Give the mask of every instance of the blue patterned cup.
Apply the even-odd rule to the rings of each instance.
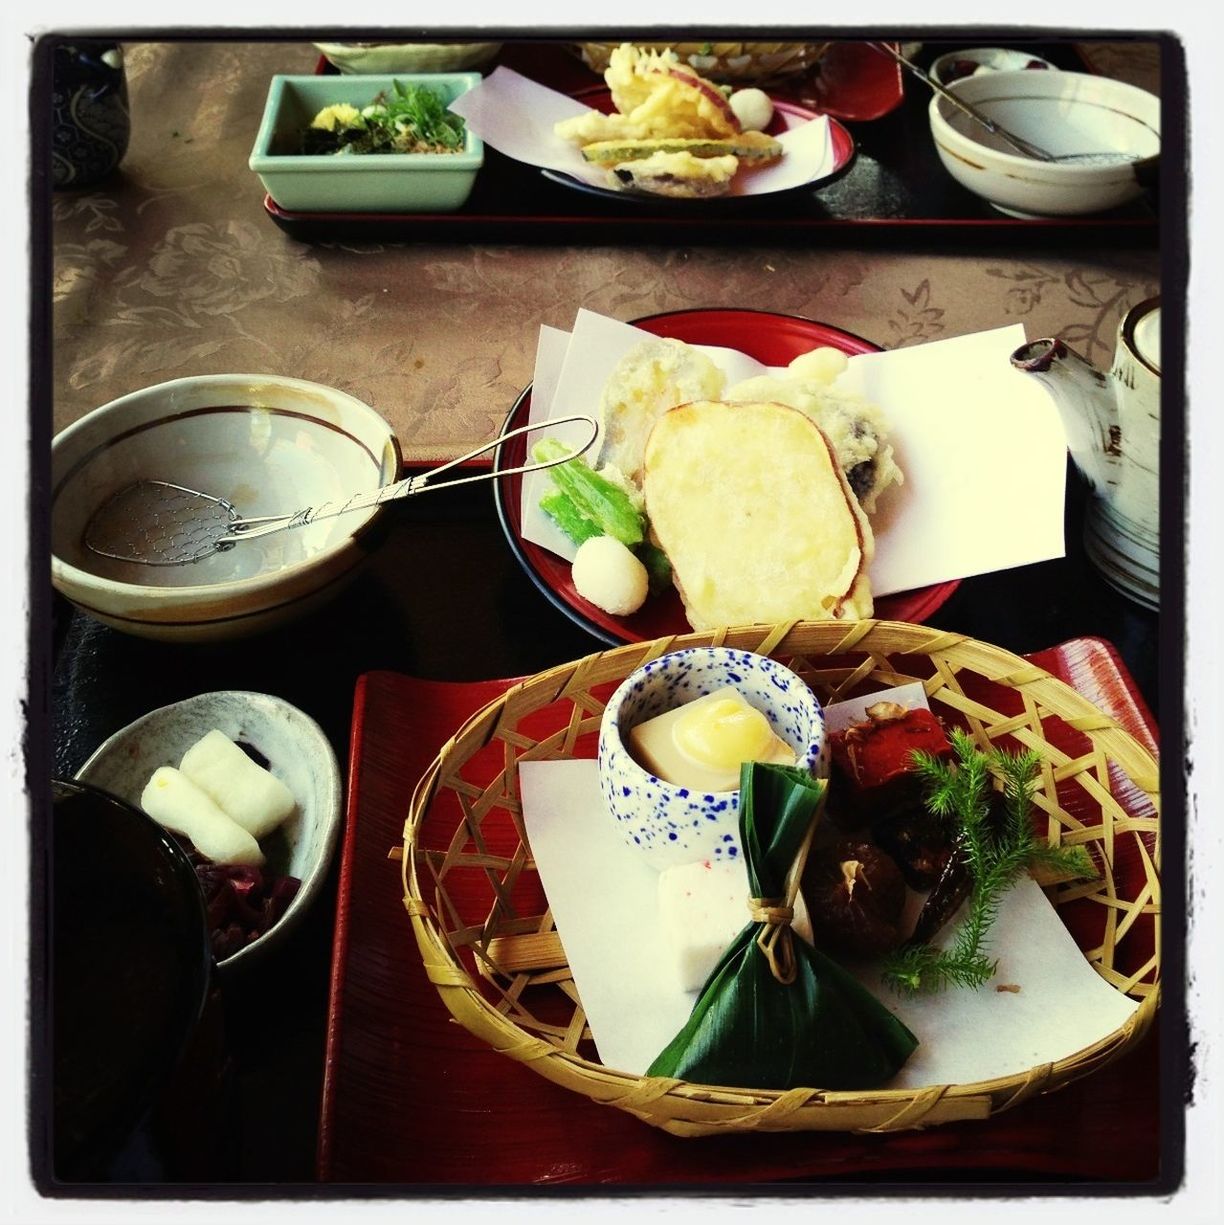
[[[797,765],[821,777],[828,772],[828,752],[823,709],[809,687],[795,673],[766,656],[725,647],[697,647],[665,654],[630,675],[613,694],[602,716],[598,753],[599,784],[608,810],[629,845],[645,853],[659,869],[700,860],[720,861],[737,858],[741,853],[738,825],[738,791],[704,792],[666,782],[637,764],[625,744],[631,728],[664,712],[731,685],[751,705],[767,717],[774,732],[795,751]]]
[[[75,40],[55,47],[53,63],[52,103],[53,117],[51,157],[54,188],[80,189],[95,185],[114,172],[126,152],[131,133],[126,84],[121,48],[115,43],[90,40]]]

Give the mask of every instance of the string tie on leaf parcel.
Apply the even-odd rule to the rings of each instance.
[[[774,978],[783,985],[791,985],[797,976],[797,971],[792,924],[794,916],[794,904],[798,890],[798,883],[807,859],[816,827],[823,813],[828,789],[822,787],[807,824],[805,832],[788,875],[787,896],[772,898],[748,898],[748,905],[751,921],[763,925],[755,940]]]
[[[803,940],[796,940],[791,923],[804,864],[828,784],[800,767],[749,761],[740,768],[739,835],[748,875],[751,919],[729,945],[703,987],[687,1021],[648,1067],[649,1077],[670,1077],[700,1084],[786,1090],[810,1085],[836,1090],[870,1088],[889,1081],[917,1046],[917,1038],[848,972]]]
[[[793,945],[794,936],[791,925],[794,915],[794,907],[783,898],[749,898],[748,903],[751,920],[763,926],[757,937],[757,944],[764,955],[774,978],[785,986],[794,982],[797,971]]]

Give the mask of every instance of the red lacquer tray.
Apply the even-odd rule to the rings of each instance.
[[[868,227],[874,232],[899,235],[915,226],[950,231],[956,245],[1006,232],[1078,241],[1097,233],[1110,242],[1150,243],[1156,234],[1155,213],[1144,201],[1100,216],[1016,220],[997,211],[959,185],[941,166],[929,132],[926,89],[911,81],[908,95],[897,63],[864,42],[835,40],[813,72],[771,85],[769,91],[793,107],[826,114],[851,128],[844,140],[859,152],[816,189],[740,198],[722,198],[718,208],[695,209],[660,200],[658,204],[573,190],[490,149],[467,204],[453,213],[304,212],[285,209],[267,195],[263,206],[273,223],[301,242],[420,242],[424,241],[581,243],[662,242],[688,247],[695,243],[811,243]],[[597,88],[599,79],[561,41],[507,41],[496,62],[564,94]],[[1086,65],[1070,43],[1024,43],[1023,48],[1066,68],[1082,71]],[[324,58],[317,71],[334,71]]]
[[[389,848],[400,845],[412,787],[443,744],[471,712],[500,695],[513,680],[455,684],[375,671],[358,680],[352,732],[348,808],[339,890],[318,1163],[319,1179],[334,1184],[495,1188],[608,1185],[623,1189],[747,1185],[787,1181],[853,1184],[918,1181],[1092,1180],[1140,1189],[1160,1176],[1159,1025],[1131,1052],[1084,1080],[981,1121],[892,1134],[793,1133],[681,1139],[560,1088],[483,1044],[452,1020],[425,973],[403,909],[398,865],[388,859]],[[1151,715],[1109,643],[1082,637],[1028,657],[1117,719],[1141,743],[1156,753],[1156,730]]]

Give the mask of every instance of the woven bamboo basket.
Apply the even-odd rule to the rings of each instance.
[[[616,648],[547,670],[511,688],[468,720],[448,741],[417,786],[405,826],[401,862],[403,898],[427,972],[450,1013],[474,1035],[556,1083],[680,1136],[756,1130],[894,1131],[992,1115],[1093,1072],[1126,1050],[1147,1031],[1157,1010],[1160,974],[1159,787],[1157,762],[1127,731],[1063,682],[1008,651],[959,635],[901,623],[869,620],[855,623],[809,622],[683,635]],[[593,757],[602,708],[618,683],[650,659],[681,647],[716,644],[769,654],[802,675],[823,702],[919,680],[933,708],[948,723],[966,727],[982,746],[1034,747],[1042,759],[1033,812],[1050,844],[1083,845],[1099,868],[1099,880],[1050,886],[1046,891],[1092,967],[1117,990],[1139,1001],[1126,1023],[1099,1043],[1021,1074],[978,1083],[848,1092],[809,1087],[758,1091],[629,1075],[599,1063],[582,1007],[536,873],[521,816],[517,778],[518,761]]]
[[[718,83],[737,86],[761,86],[773,84],[806,72],[818,63],[829,47],[830,43],[737,42],[683,43],[648,42],[634,44],[652,50],[673,50],[682,62],[692,67],[704,77]],[[584,63],[596,73],[603,74],[618,43],[582,43],[576,48]]]

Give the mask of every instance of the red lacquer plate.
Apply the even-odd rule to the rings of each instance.
[[[803,78],[792,91],[797,102],[831,116],[852,121],[874,120],[896,110],[904,99],[904,74],[898,63],[866,42],[833,42],[819,62],[816,71]]]
[[[494,483],[494,493],[499,519],[512,550],[535,585],[552,604],[601,641],[611,644],[648,640],[690,630],[678,593],[673,591],[652,598],[632,617],[615,617],[589,603],[574,589],[569,562],[521,536],[521,475],[509,475]],[[782,366],[816,346],[834,346],[851,355],[879,351],[878,345],[840,329],[795,316],[748,310],[701,309],[664,313],[633,321],[635,326],[659,336],[671,337],[691,343],[734,348],[768,365]],[[880,619],[921,622],[939,608],[959,586],[958,579],[876,599],[874,615]],[[506,470],[526,463],[526,438],[520,437],[498,449],[493,461],[495,470]],[[503,427],[504,431],[529,423],[530,385],[518,398]]]
[[[1057,1093],[1035,1096],[989,1119],[886,1134],[788,1132],[682,1139],[555,1085],[483,1043],[455,1022],[427,977],[403,909],[399,865],[388,860],[388,849],[401,846],[408,796],[438,751],[470,714],[506,691],[512,679],[458,685],[375,671],[360,678],[355,697],[346,821],[340,871],[318,1159],[318,1177],[331,1184],[498,1188],[600,1185],[645,1188],[746,1185],[780,1180],[856,1184],[929,1181],[1087,1180],[1125,1184],[1135,1193],[1159,1175],[1161,1122],[1157,1025],[1133,1051]],[[1070,684],[1155,754],[1157,733],[1151,715],[1109,643],[1082,637],[1028,657],[1032,663]],[[1086,737],[1064,725],[1045,729],[1053,747],[1073,758],[1083,751]]]
[[[676,199],[649,193],[624,192],[597,186],[556,171],[544,169],[541,174],[551,181],[579,192],[627,205],[647,206],[652,210],[703,212],[712,209],[742,209],[750,207],[754,201],[771,200],[794,193],[811,192],[835,181],[848,171],[854,159],[856,147],[850,132],[831,115],[828,120],[834,163],[829,173],[781,191],[756,194],[733,194],[705,199]],[[796,102],[771,96],[775,114],[765,131],[774,137],[819,117],[818,113]],[[601,85],[575,92],[574,98],[593,108],[609,114],[615,110],[610,91]]]

